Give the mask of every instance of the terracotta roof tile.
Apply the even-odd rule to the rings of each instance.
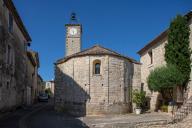
[[[90,48],[77,53],[71,55],[57,61],[56,64],[59,64],[65,62],[70,59],[76,57],[84,56],[93,55],[110,55],[114,56],[121,57],[130,61],[131,62],[135,63],[140,64],[140,63],[133,59],[122,55],[109,49],[103,47],[98,45],[96,45]]]

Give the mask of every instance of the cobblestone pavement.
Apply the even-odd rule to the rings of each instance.
[[[171,122],[171,116],[167,114],[163,113],[147,113],[149,114],[145,114],[137,115],[133,114],[110,116],[111,115],[105,116],[96,116],[94,117],[92,116],[80,118],[82,121],[86,123],[89,127],[94,128],[122,128],[135,127],[136,124],[141,123],[147,124],[152,123],[157,124],[155,123],[162,124],[168,124],[166,123]]]
[[[95,128],[127,128],[135,126],[136,123],[141,122],[160,122],[167,123],[167,120],[170,120],[170,116],[169,116],[166,114],[159,113],[143,114],[139,115],[131,114],[111,116],[110,115],[106,116],[101,116],[103,115],[97,116],[78,117],[74,117],[64,113],[59,113],[53,110],[53,106],[47,106],[47,107],[40,111],[31,115],[27,120],[27,128],[44,128],[42,127],[51,128],[88,128],[86,127]]]
[[[184,120],[178,123],[165,125],[150,125],[152,126],[149,125],[145,125],[141,127],[144,128],[192,128],[192,114],[189,114]]]

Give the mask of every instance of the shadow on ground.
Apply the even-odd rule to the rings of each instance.
[[[27,123],[28,128],[87,128],[89,127],[85,124],[79,119],[78,118],[65,113],[60,113],[55,111],[53,106],[50,105],[45,108],[37,113],[36,113],[32,115],[28,118],[26,123]]]

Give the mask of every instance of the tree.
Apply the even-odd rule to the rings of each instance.
[[[52,95],[51,89],[49,88],[48,87],[45,91],[45,93],[47,93],[49,97]]]
[[[148,86],[151,91],[156,91],[161,92],[162,96],[164,96],[168,93],[172,99],[173,97],[173,88],[177,86],[178,85],[182,85],[185,80],[184,77],[180,71],[176,66],[172,65],[169,65],[165,66],[159,67],[155,69],[152,71],[151,72],[147,79]]]
[[[168,42],[165,47],[165,59],[167,63],[167,64],[171,64],[176,65],[176,66],[183,75],[185,80],[183,84],[181,85],[186,85],[190,77],[191,67],[191,60],[190,58],[191,54],[191,50],[189,45],[190,41],[189,42],[190,29],[188,25],[187,24],[187,18],[180,15],[178,15],[170,24],[170,26],[168,32]]]

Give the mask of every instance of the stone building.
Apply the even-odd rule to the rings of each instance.
[[[0,0],[0,112],[2,111],[6,111],[12,109],[13,109],[26,103],[26,93],[27,87],[31,87],[33,85],[29,85],[32,83],[32,80],[30,84],[29,76],[32,72],[33,71],[29,72],[28,65],[31,61],[31,59],[29,62],[29,59],[27,55],[27,50],[28,46],[30,46],[31,39],[16,9],[12,0]]]
[[[44,92],[45,89],[44,84],[43,78],[38,74],[37,79],[38,93],[38,95],[43,92]]]
[[[55,85],[53,80],[49,80],[51,81],[47,81],[43,82],[45,83],[45,90],[50,89],[51,93],[51,97],[55,97],[54,96]]]
[[[98,45],[92,47],[82,51],[81,50],[82,25],[74,22],[71,24],[66,24],[66,56],[55,63],[55,110],[66,110],[75,115],[100,114],[115,113],[117,114],[130,112],[132,108],[131,99],[131,89],[136,88],[140,88],[140,63],[131,58],[121,55],[111,50]],[[72,14],[71,20],[75,21],[76,19],[74,14]]]
[[[38,76],[39,60],[38,53],[35,52],[30,50],[31,51],[27,51],[28,60],[27,61],[27,85],[25,91],[26,104],[27,103],[29,105],[37,101],[38,96],[39,92],[38,81]]]
[[[151,92],[148,88],[147,82],[147,78],[150,73],[150,71],[157,67],[161,66],[166,64],[164,56],[165,52],[165,44],[169,42],[167,40],[168,30],[166,30],[163,32],[158,36],[146,45],[140,50],[138,52],[141,58],[140,57],[141,67],[141,79],[142,85],[150,98],[151,99],[150,104],[150,109],[152,110],[156,110],[158,109],[159,101],[161,97],[158,92]],[[188,23],[191,30],[192,32],[192,12],[190,12],[185,15],[188,19]],[[188,87],[188,92],[187,92],[189,96],[192,96],[192,84],[190,80]],[[190,46],[192,49],[192,34],[190,34]],[[191,80],[192,78],[192,73],[191,75]]]

